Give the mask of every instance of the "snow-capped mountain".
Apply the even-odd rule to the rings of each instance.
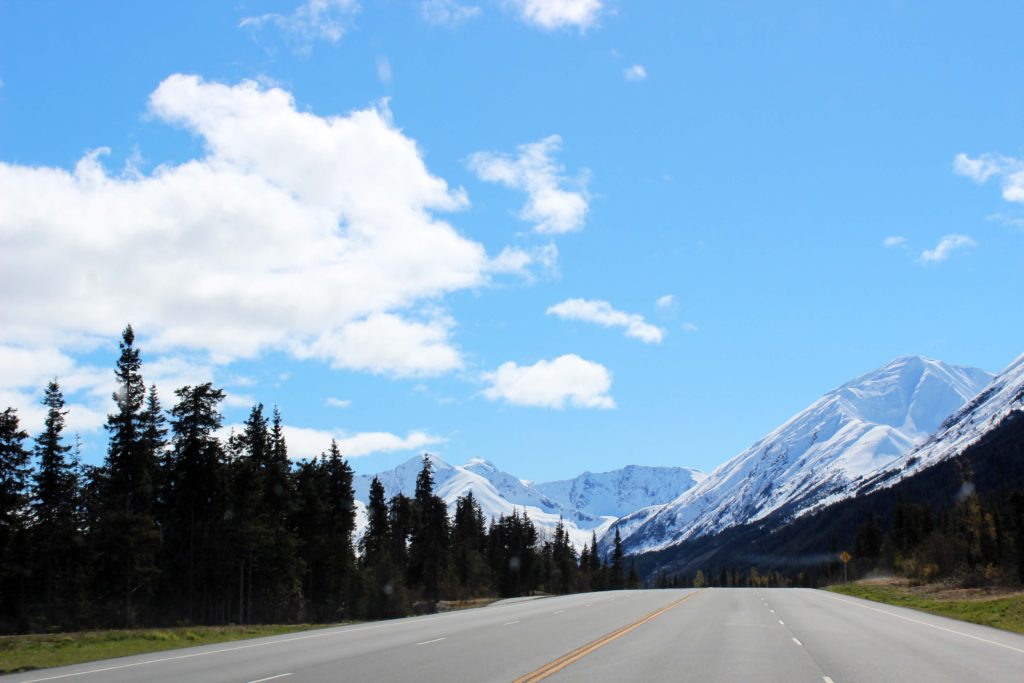
[[[585,472],[573,479],[536,484],[534,488],[565,508],[600,516],[622,517],[659,502],[669,501],[704,480],[707,475],[695,469],[676,467],[654,467],[632,465],[606,473]]]
[[[911,356],[897,359],[830,392],[734,458],[719,466],[703,481],[652,513],[640,512],[619,522],[627,552],[634,553],[661,549],[681,541],[760,519],[782,508],[794,516],[822,501],[848,493],[856,482],[874,474],[928,438],[948,416],[972,399],[993,377],[980,369],[954,366],[926,358]]]
[[[473,459],[461,466],[452,466],[436,455],[429,455],[434,468],[435,491],[453,511],[457,498],[472,490],[487,519],[495,519],[500,515],[510,515],[514,510],[525,511],[539,529],[553,531],[561,516],[573,543],[580,549],[596,531],[599,538],[624,510],[631,512],[637,507],[648,507],[671,500],[703,478],[703,473],[688,468],[631,466],[608,473],[586,473],[575,479],[547,484],[534,484],[502,471],[484,459]],[[422,466],[421,457],[414,457],[392,470],[377,473],[389,498],[399,492],[413,496],[417,476]],[[365,507],[373,475],[358,475],[353,479],[357,505],[357,538],[365,529]],[[565,497],[546,494],[548,488],[557,493],[566,492]],[[613,493],[611,486],[619,487]]]
[[[892,485],[903,479],[946,459],[957,456],[1014,411],[1024,411],[1024,354],[996,376],[978,395],[948,418],[929,438],[891,463],[876,475],[864,478],[852,494],[866,493]]]

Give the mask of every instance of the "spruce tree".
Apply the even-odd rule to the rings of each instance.
[[[23,619],[25,588],[27,542],[26,536],[30,453],[24,446],[24,441],[28,439],[28,434],[20,428],[19,420],[16,409],[7,408],[0,415],[0,628],[6,631],[19,627]],[[11,624],[5,623],[10,618]]]
[[[486,542],[486,529],[482,510],[471,490],[456,500],[451,539],[452,559],[457,580],[461,590],[468,596],[480,594],[487,582],[484,553]]]
[[[301,575],[303,571],[297,560],[295,536],[288,524],[293,511],[293,493],[290,472],[280,415],[275,409],[275,427],[272,432],[263,411],[263,404],[257,404],[251,411],[241,436],[246,454],[252,463],[261,482],[261,498],[257,539],[253,552],[251,589],[254,593],[256,616],[264,621],[276,621],[286,619],[298,609],[301,596]]]
[[[353,535],[355,530],[356,517],[355,494],[353,486],[354,475],[351,467],[342,455],[336,441],[332,439],[325,463],[328,488],[328,537],[329,549],[328,560],[330,581],[327,590],[337,618],[354,616],[355,598],[358,586],[355,571],[355,559]]]
[[[158,573],[157,556],[161,539],[154,514],[162,417],[154,388],[151,403],[147,405],[146,389],[141,374],[140,350],[134,346],[134,333],[130,325],[123,331],[116,371],[117,389],[113,395],[116,411],[108,416],[106,428],[110,435],[107,457],[103,469],[104,479],[100,491],[101,512],[97,534],[97,560],[98,593],[118,606],[126,627],[134,626],[138,599],[148,597]]]
[[[417,478],[414,502],[415,512],[415,522],[409,548],[409,566],[410,584],[422,588],[424,598],[429,601],[436,601],[439,596],[442,579],[448,565],[449,535],[449,523],[446,506],[443,500],[434,494],[433,466],[428,456],[424,455],[421,470]]]
[[[6,551],[16,534],[23,530],[25,525],[28,499],[29,451],[22,445],[29,435],[20,428],[17,410],[9,407],[0,414],[0,552]]]
[[[34,452],[37,463],[32,479],[32,487],[30,542],[32,550],[32,573],[38,593],[41,597],[44,618],[66,626],[75,621],[82,578],[80,574],[80,548],[83,544],[79,531],[79,479],[77,465],[70,453],[71,447],[65,444],[63,436],[66,414],[64,396],[55,378],[47,385],[42,403],[47,409],[43,432],[36,438]]]
[[[187,385],[174,392],[178,400],[171,411],[172,442],[166,475],[163,480],[165,508],[163,524],[165,529],[164,562],[169,579],[164,582],[165,600],[179,604],[183,618],[194,623],[208,620],[217,599],[228,600],[220,591],[224,589],[223,558],[234,538],[225,534],[225,525],[232,517],[225,508],[224,453],[216,434],[223,422],[219,407],[225,392],[206,383],[193,387]]]
[[[362,567],[364,576],[365,614],[372,618],[379,618],[405,615],[404,565],[395,559],[396,532],[392,524],[392,516],[385,499],[385,488],[378,478],[374,477],[371,482],[367,506],[367,527],[360,542]],[[403,553],[404,558],[404,532],[399,531]]]
[[[624,588],[625,577],[624,568],[624,557],[619,530],[616,526],[613,544],[610,584],[612,590]]]

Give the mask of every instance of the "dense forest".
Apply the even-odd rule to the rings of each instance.
[[[0,413],[0,632],[8,633],[151,625],[337,621],[355,618],[380,618],[436,609],[439,600],[609,589],[640,585],[634,569],[627,572],[617,534],[610,552],[599,552],[596,538],[578,554],[562,524],[547,538],[520,512],[487,522],[471,492],[456,501],[453,515],[435,493],[431,462],[424,457],[413,498],[398,493],[387,499],[383,485],[374,478],[367,507],[368,526],[357,539],[352,470],[334,441],[318,458],[290,461],[280,412],[254,405],[240,432],[221,438],[223,391],[208,383],[178,388],[169,412],[163,408],[155,386],[146,387],[132,327],[124,329],[116,369],[115,410],[107,417],[108,449],[102,466],[82,465],[77,444],[66,433],[64,396],[56,378],[44,390],[46,417],[42,432],[30,440],[12,407]]]
[[[845,549],[852,557],[846,569],[849,580],[880,574],[901,576],[918,583],[940,582],[957,587],[1018,586],[1024,583],[1024,413],[1016,410],[956,458],[939,463],[895,485],[834,504],[815,513],[793,519],[784,510],[754,524],[732,528],[714,536],[696,539],[662,551],[635,557],[642,576],[653,576],[659,585],[692,585],[695,581],[709,585],[792,585],[819,586],[844,580],[839,553]]]

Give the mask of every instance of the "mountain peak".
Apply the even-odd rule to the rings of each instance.
[[[829,392],[738,455],[714,470],[707,478],[636,526],[625,542],[629,552],[658,549],[692,537],[718,532],[725,528],[758,520],[782,508],[792,515],[824,498],[848,489],[856,480],[880,470],[926,439],[948,417],[970,401],[989,383],[993,375],[977,368],[960,367],[920,356],[902,356]]]

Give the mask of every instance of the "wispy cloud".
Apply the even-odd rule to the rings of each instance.
[[[660,297],[656,300],[656,306],[660,309],[665,310],[672,309],[675,305],[675,296],[671,294],[667,294]]]
[[[491,385],[483,393],[489,400],[500,400],[515,405],[563,409],[567,403],[576,407],[606,409],[615,408],[615,403],[609,394],[611,386],[611,374],[603,365],[582,358],[574,354],[566,354],[549,361],[544,359],[532,365],[520,366],[510,361],[503,364],[495,371],[483,374],[483,379]]]
[[[638,339],[647,343],[660,343],[664,336],[663,330],[646,322],[642,315],[626,313],[613,308],[609,302],[601,300],[588,300],[577,298],[567,300],[549,307],[546,314],[566,319],[595,323],[607,327],[621,327],[625,329],[626,336]]]
[[[482,180],[500,183],[510,188],[525,191],[529,197],[527,203],[520,212],[520,218],[525,221],[533,222],[535,231],[544,234],[561,234],[581,229],[589,208],[585,174],[574,180],[564,177],[564,168],[553,159],[554,155],[561,149],[562,139],[557,135],[552,135],[537,142],[521,145],[517,149],[519,154],[515,157],[491,152],[477,152],[469,157],[469,166]],[[564,189],[569,183],[579,186],[576,190]]]
[[[357,0],[308,0],[301,4],[290,14],[268,13],[263,15],[244,17],[239,24],[240,28],[259,30],[268,25],[274,26],[283,32],[299,52],[309,52],[315,40],[325,40],[332,43],[339,42],[351,26],[352,18],[361,10]]]
[[[538,273],[545,275],[552,275],[558,272],[558,248],[553,242],[542,246],[526,249],[518,247],[505,247],[496,258],[491,259],[488,269],[491,273],[517,275],[528,281],[533,281]]]
[[[481,11],[479,6],[463,5],[453,0],[423,0],[420,4],[420,15],[428,24],[453,28],[479,15]]]
[[[325,399],[325,403],[327,406],[336,408],[343,409],[350,407],[353,401],[346,399],[340,399],[333,397],[329,397]]]
[[[883,245],[888,248],[892,248],[896,247],[905,246],[907,243],[907,239],[902,236],[889,236],[883,239]]]
[[[391,64],[388,58],[383,56],[377,58],[376,63],[376,68],[378,79],[383,85],[390,85],[393,79],[393,73]]]
[[[648,75],[644,66],[639,64],[634,64],[624,70],[624,76],[627,81],[641,81],[646,79]]]
[[[966,235],[956,234],[952,234],[942,237],[935,248],[923,251],[918,259],[923,263],[935,263],[945,261],[956,251],[975,246],[976,242],[970,237]]]

